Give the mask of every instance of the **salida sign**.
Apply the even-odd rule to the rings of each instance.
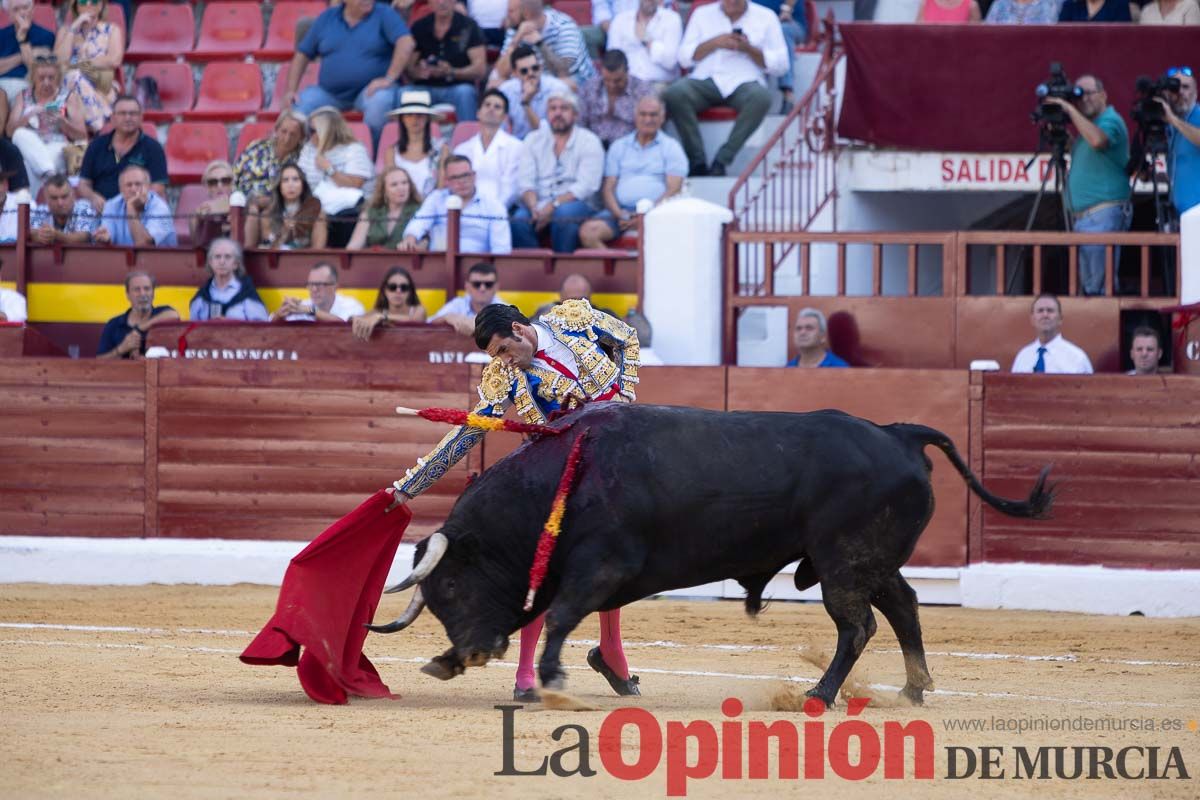
[[[1025,184],[1036,182],[1039,186],[1043,180],[1052,175],[1053,165],[1048,159],[1039,159],[1032,165],[1025,159],[997,156],[990,157],[952,158],[942,158],[940,171],[942,182],[948,188],[955,188],[963,184]]]

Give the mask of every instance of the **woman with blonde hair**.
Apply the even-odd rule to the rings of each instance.
[[[64,150],[73,141],[87,138],[87,130],[82,105],[78,96],[68,93],[63,78],[62,67],[55,56],[37,56],[30,74],[31,85],[17,95],[8,120],[6,133],[21,152],[30,180],[30,192],[35,198],[44,180],[52,175],[66,172]]]
[[[88,129],[93,133],[99,133],[111,117],[117,96],[116,73],[122,66],[125,45],[123,32],[118,26],[104,19],[107,8],[107,0],[72,0],[70,7],[72,23],[58,28],[54,50],[57,60],[70,67],[65,76],[67,92],[77,94],[81,100]]]
[[[350,250],[359,250],[365,247],[380,247],[384,249],[396,249],[403,238],[405,227],[419,209],[422,199],[406,170],[400,167],[393,166],[386,169],[378,178],[370,200],[363,209],[346,248]]]
[[[345,246],[357,221],[358,210],[374,173],[374,167],[365,145],[357,140],[339,111],[334,106],[322,106],[309,114],[311,137],[302,149],[297,163],[303,171],[314,196],[320,201],[323,210],[330,218],[330,247],[341,248]]]
[[[295,164],[285,166],[281,171],[279,180],[274,189],[272,203],[265,212],[251,212],[247,217],[245,238],[247,248],[293,249],[324,248],[327,243],[327,220],[319,202],[313,195],[303,171]]]
[[[270,136],[253,141],[238,155],[235,168],[236,186],[252,201],[264,208],[269,205],[271,194],[283,166],[297,162],[308,130],[307,117],[292,108],[282,112],[277,118]]]

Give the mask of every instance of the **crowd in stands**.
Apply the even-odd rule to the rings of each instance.
[[[1200,6],[1196,0],[1057,0],[857,0],[855,4],[855,18],[894,23],[963,24],[982,22],[994,24],[1039,25],[1060,23],[1117,22],[1165,25],[1200,25]]]

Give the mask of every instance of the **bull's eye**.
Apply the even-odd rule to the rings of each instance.
[[[453,578],[447,578],[444,585],[444,589],[445,595],[449,598],[453,598],[455,591],[455,582]]]

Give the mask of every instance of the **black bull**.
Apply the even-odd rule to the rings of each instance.
[[[417,546],[413,575],[396,589],[420,583],[408,611],[395,623],[375,630],[399,630],[411,622],[425,604],[444,625],[453,646],[425,669],[444,679],[504,654],[510,634],[546,610],[547,640],[538,666],[542,685],[555,689],[564,684],[559,655],[567,635],[587,616],[665,591],[733,578],[747,589],[746,611],[758,613],[764,586],[787,564],[799,560],[794,582],[800,591],[820,582],[824,605],[837,627],[837,647],[830,665],[810,694],[830,705],[876,627],[872,606],[881,611],[896,633],[906,665],[905,696],[918,703],[932,683],[926,666],[915,593],[899,573],[935,509],[925,445],[939,447],[977,495],[998,511],[1017,517],[1045,517],[1053,500],[1044,469],[1026,501],[1007,500],[985,491],[945,434],[930,428],[906,424],[881,426],[834,410],[809,413],[719,412],[689,408],[603,403],[589,406],[553,423],[570,431],[528,442],[486,471],[464,491],[438,534]],[[586,429],[583,459],[547,575],[531,611],[522,611],[535,549],[572,442]]]

